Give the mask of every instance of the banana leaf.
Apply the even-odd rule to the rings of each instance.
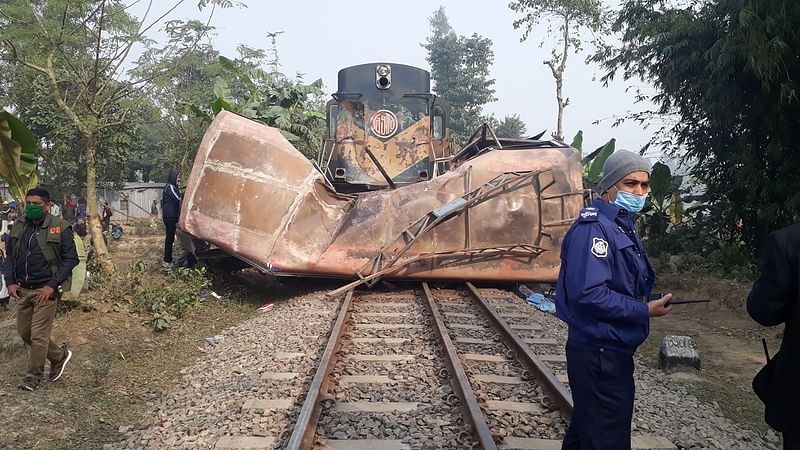
[[[603,165],[609,156],[614,153],[616,139],[614,137],[604,145],[585,158],[591,161],[591,164],[588,171],[587,178],[596,184],[600,179],[602,172]]]
[[[571,145],[572,147],[582,151],[583,138],[583,134],[582,130],[579,130],[575,136],[573,140]]]
[[[30,130],[25,126],[23,122],[7,111],[0,110],[0,147],[0,177],[4,178],[9,184],[9,189],[14,197],[24,202],[24,193],[38,183],[38,146],[36,140]]]

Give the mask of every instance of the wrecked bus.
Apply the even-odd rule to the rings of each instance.
[[[489,145],[473,145],[453,156],[451,169],[433,179],[397,187],[350,194],[339,193],[320,171],[275,129],[225,111],[217,116],[205,134],[189,179],[179,224],[183,231],[254,267],[276,275],[354,278],[388,278],[554,282],[558,275],[560,242],[584,202],[579,151],[564,144],[550,141],[527,141]]]

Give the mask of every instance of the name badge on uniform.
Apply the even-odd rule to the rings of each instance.
[[[606,258],[608,251],[608,242],[603,239],[598,237],[594,237],[592,242],[591,253],[595,256],[599,258]]]
[[[61,232],[61,228],[60,226],[58,227],[51,227],[49,231],[50,234],[60,234]]]

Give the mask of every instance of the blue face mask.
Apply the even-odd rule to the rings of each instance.
[[[639,213],[643,208],[645,206],[647,195],[640,196],[623,191],[617,190],[617,195],[613,204],[620,207],[633,214]]]

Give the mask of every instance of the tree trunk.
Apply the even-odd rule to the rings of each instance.
[[[564,110],[566,105],[563,99],[562,89],[563,81],[563,72],[556,79],[556,92],[558,108],[557,123],[557,129],[554,138],[562,142],[564,140],[563,131],[563,120]]]
[[[565,108],[570,104],[568,99],[564,99],[562,90],[564,74],[569,51],[570,23],[570,17],[564,17],[563,32],[564,33],[563,37],[564,43],[559,65],[558,69],[553,71],[556,82],[556,90],[558,106],[557,131],[556,132],[555,138],[562,142],[564,141],[563,130],[563,117]]]
[[[85,152],[87,176],[86,190],[87,212],[88,225],[94,250],[94,257],[98,259],[100,269],[104,275],[112,275],[115,269],[113,262],[110,258],[104,237],[97,205],[96,178],[96,162],[97,136],[93,133],[89,133],[86,137],[86,147]]]

